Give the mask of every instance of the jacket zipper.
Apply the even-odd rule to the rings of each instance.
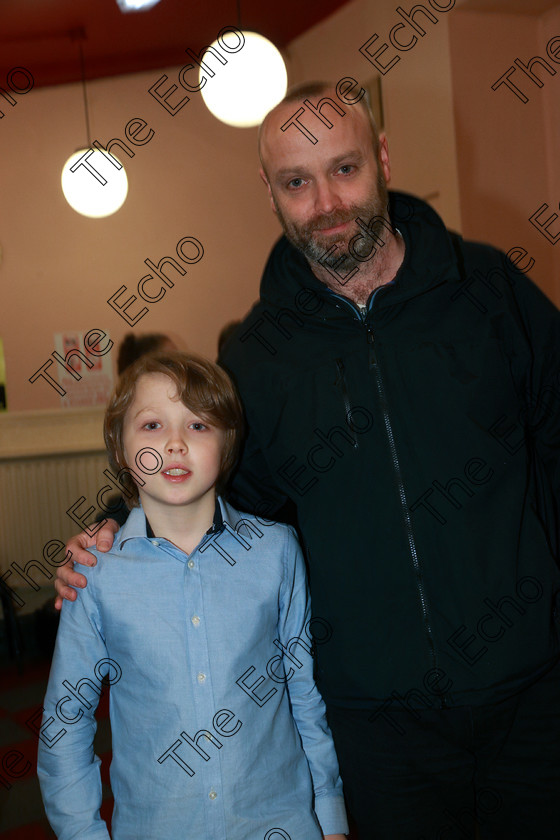
[[[406,534],[414,570],[429,651],[429,656],[434,669],[438,669],[438,661],[435,646],[424,582],[418,555],[399,462],[389,413],[387,400],[381,372],[374,348],[374,335],[372,327],[366,323],[367,313],[371,311],[374,299],[379,289],[375,289],[368,302],[367,312],[362,313],[360,309],[347,299],[333,293],[335,297],[349,308],[360,322],[366,327],[368,345],[370,350],[370,366],[375,372],[376,384],[383,415],[384,423],[389,443],[394,472],[396,477],[399,495],[404,521]],[[347,398],[344,375],[344,366],[342,360],[337,359],[337,366],[343,382],[343,387]],[[446,708],[446,699],[442,697],[440,701],[441,708]]]
[[[338,372],[338,377],[335,383],[336,386],[340,383],[343,399],[346,419],[354,441],[353,445],[356,450],[359,446],[356,433],[349,421],[351,417],[351,409],[345,374],[345,368],[342,359],[338,358],[335,360]]]
[[[374,334],[371,326],[366,324],[367,339],[370,350],[370,365],[375,371],[376,383],[391,454],[404,520],[406,534],[416,579],[416,583],[421,605],[423,619],[429,650],[430,658],[434,669],[438,669],[438,664],[424,582],[414,537],[411,520],[393,433],[383,381],[374,346]],[[443,709],[446,705],[444,698],[440,702]]]

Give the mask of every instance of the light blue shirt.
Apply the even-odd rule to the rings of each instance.
[[[103,676],[110,684],[110,712],[113,741],[111,780],[115,803],[111,830],[114,840],[320,840],[324,834],[348,832],[337,762],[322,700],[314,683],[309,599],[302,553],[292,528],[238,513],[220,498],[213,526],[189,556],[165,539],[148,537],[143,509],[134,508],[108,554],[96,552],[98,566],[81,568],[89,582],[75,602],[64,601],[48,687],[39,743],[38,771],[47,817],[60,840],[110,837],[99,813],[101,798],[100,761],[93,753],[94,715]]]

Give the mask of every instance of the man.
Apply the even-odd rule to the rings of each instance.
[[[342,108],[333,88],[322,84],[299,87],[267,116],[260,133],[261,174],[286,235],[273,250],[262,279],[261,299],[224,348],[222,362],[238,382],[249,430],[234,488],[236,504],[268,516],[287,502],[294,505],[307,553],[316,631],[318,680],[327,705],[349,806],[363,839],[474,838],[476,821],[480,838],[556,838],[560,809],[560,650],[554,600],[560,591],[558,562],[559,316],[552,304],[494,248],[464,241],[446,230],[435,212],[414,197],[386,192],[390,169],[386,137],[379,135],[363,99]],[[62,579],[75,586],[79,579],[64,569]],[[297,122],[303,105],[309,117]]]

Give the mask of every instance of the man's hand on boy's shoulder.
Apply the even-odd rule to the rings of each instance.
[[[325,840],[347,840],[347,835],[343,834],[330,834],[328,835],[323,835],[324,839]]]
[[[55,607],[60,610],[64,599],[75,601],[77,593],[74,587],[83,588],[88,584],[84,575],[74,571],[74,563],[90,566],[96,566],[97,560],[87,549],[93,546],[99,551],[106,552],[110,550],[113,544],[115,535],[119,529],[118,523],[112,519],[108,519],[106,523],[93,537],[83,532],[71,538],[65,547],[71,558],[63,565],[58,567],[54,584],[57,594],[55,601]]]

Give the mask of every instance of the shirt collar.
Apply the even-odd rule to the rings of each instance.
[[[141,505],[132,509],[125,523],[118,533],[116,540],[118,543],[117,547],[121,550],[127,540],[134,538],[144,538],[153,539],[155,536]],[[219,496],[216,497],[214,516],[212,525],[205,534],[210,535],[218,533],[224,530],[225,525],[222,510],[222,502]]]

